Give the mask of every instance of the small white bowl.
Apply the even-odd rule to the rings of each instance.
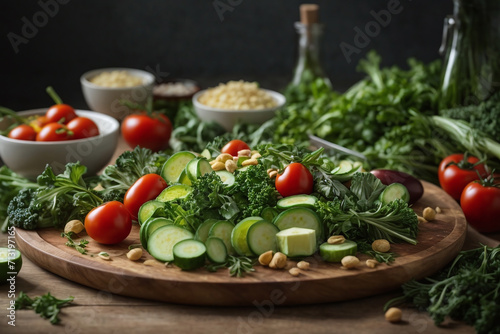
[[[99,129],[100,134],[98,136],[74,140],[47,142],[26,141],[13,139],[4,136],[0,136],[0,155],[5,164],[12,170],[20,175],[30,179],[34,179],[43,172],[47,164],[51,165],[55,173],[60,173],[64,171],[66,163],[79,161],[87,167],[87,175],[94,175],[109,163],[116,149],[119,136],[119,122],[112,117],[91,111],[76,110],[77,115],[90,118],[95,122]],[[48,109],[35,109],[17,113],[21,116],[40,115],[45,113]],[[8,124],[1,123],[5,126]]]
[[[198,98],[206,92],[206,90],[200,91],[193,96],[192,100],[197,116],[203,121],[209,122],[213,121],[221,125],[228,132],[232,131],[234,125],[238,122],[253,124],[261,124],[274,117],[276,111],[284,105],[287,99],[281,94],[272,90],[262,89],[268,93],[276,102],[276,106],[267,109],[245,110],[236,110],[220,109],[207,106],[199,102]]]
[[[82,90],[85,100],[90,108],[95,111],[114,117],[116,119],[121,120],[132,112],[129,108],[121,103],[121,100],[126,100],[140,105],[144,105],[148,97],[152,96],[153,88],[155,81],[155,76],[149,72],[142,70],[126,68],[104,68],[87,72],[82,75],[80,79]],[[90,80],[96,76],[104,72],[111,72],[114,71],[124,71],[133,76],[140,77],[143,81],[143,85],[128,87],[105,87],[94,84]]]

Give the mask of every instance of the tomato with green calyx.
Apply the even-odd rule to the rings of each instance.
[[[444,191],[456,200],[460,200],[460,197],[465,186],[472,181],[477,180],[482,176],[486,175],[486,171],[483,163],[477,158],[466,153],[464,154],[453,154],[443,159],[440,164],[438,170],[438,176],[440,184]]]
[[[296,162],[288,165],[285,169],[283,173],[276,176],[275,182],[275,186],[278,192],[284,197],[295,195],[304,194],[311,194],[313,189],[313,177],[311,173],[306,166],[300,163]]]
[[[99,243],[104,244],[115,244],[125,240],[130,233],[132,226],[132,219],[126,207],[120,202],[116,201],[112,201],[103,204],[91,210],[86,216],[84,224],[87,234],[93,239]]]
[[[54,122],[58,122],[64,124],[66,124],[73,119],[77,117],[75,110],[70,105],[64,104],[53,88],[49,86],[46,90],[47,92],[56,104],[49,108],[45,115],[48,123]]]
[[[25,124],[21,124],[12,129],[8,134],[8,137],[12,139],[31,141],[35,141],[37,136],[37,133],[33,127],[29,125]]]
[[[160,113],[154,112],[150,113],[142,112],[144,113],[131,114],[124,118],[121,127],[121,132],[124,139],[131,148],[138,146],[152,150],[154,153],[168,148],[173,127],[171,122],[168,117]]]
[[[491,175],[486,178],[470,182],[464,189],[461,195],[460,204],[468,223],[477,230],[482,233],[489,233],[500,232],[500,178],[495,178]]]
[[[242,150],[249,150],[250,148],[248,144],[241,140],[237,139],[229,141],[221,150],[221,153],[225,153],[229,154],[233,156],[238,156],[238,152]]]
[[[73,132],[73,139],[80,139],[84,138],[93,137],[99,135],[99,130],[95,122],[90,119],[86,117],[77,117],[73,119],[66,125],[69,131]]]
[[[36,136],[36,141],[60,141],[69,140],[73,139],[73,134],[65,125],[58,123],[49,123],[44,126]]]
[[[152,174],[147,174],[139,178],[127,191],[124,197],[124,204],[127,209],[131,215],[133,219],[137,219],[138,213],[140,208],[144,203],[148,201],[156,198],[164,189],[168,187],[167,183],[161,176],[157,174],[151,173]]]

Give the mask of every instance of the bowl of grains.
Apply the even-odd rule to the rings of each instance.
[[[277,110],[285,104],[286,100],[282,94],[271,90],[260,88],[257,83],[251,82],[241,81],[230,81],[224,84],[220,84],[215,87],[200,91],[193,96],[192,100],[197,115],[202,121],[209,122],[215,122],[221,125],[227,131],[231,131],[236,123],[261,124],[272,118]]]
[[[91,110],[106,114],[120,120],[121,120],[133,111],[123,102],[126,101],[138,105],[145,105],[148,98],[152,96],[153,87],[155,82],[155,76],[149,72],[142,70],[126,68],[104,68],[87,72],[82,75],[80,79],[83,94],[86,102]]]

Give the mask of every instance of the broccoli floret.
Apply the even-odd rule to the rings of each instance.
[[[36,196],[36,191],[33,189],[23,189],[11,200],[8,206],[7,211],[9,222],[13,226],[25,229],[31,230],[35,229],[39,227],[40,211],[40,206],[34,204]]]

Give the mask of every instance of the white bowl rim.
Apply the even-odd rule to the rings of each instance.
[[[112,126],[110,128],[106,133],[102,133],[100,128],[99,130],[100,134],[96,136],[85,138],[60,141],[35,141],[12,139],[6,136],[0,135],[0,140],[5,140],[3,141],[14,143],[28,145],[26,144],[32,145],[47,146],[60,144],[65,145],[72,143],[76,143],[100,139],[106,136],[111,135],[119,129],[120,123],[114,118],[105,114],[93,111],[75,109],[76,115],[91,118],[94,116],[96,116],[110,122]],[[38,114],[43,115],[49,108],[40,108],[38,109],[33,109],[16,112],[21,116],[26,115],[36,115]]]
[[[133,68],[117,67],[109,67],[105,68],[90,70],[81,75],[80,80],[81,84],[95,89],[112,90],[127,90],[140,88],[154,85],[156,79],[153,74],[145,70],[137,69]],[[88,80],[89,78],[97,75],[104,72],[109,72],[112,71],[124,71],[128,72],[133,75],[135,74],[142,77],[145,82],[141,85],[122,87],[108,87],[97,85]]]
[[[286,103],[286,99],[284,95],[278,92],[269,89],[259,88],[269,94],[270,94],[277,103],[278,104],[270,108],[260,109],[249,109],[243,110],[225,109],[221,109],[212,107],[205,105],[198,101],[198,98],[208,90],[208,89],[201,90],[192,96],[192,101],[194,106],[198,108],[220,113],[259,113],[272,111],[280,108]]]

